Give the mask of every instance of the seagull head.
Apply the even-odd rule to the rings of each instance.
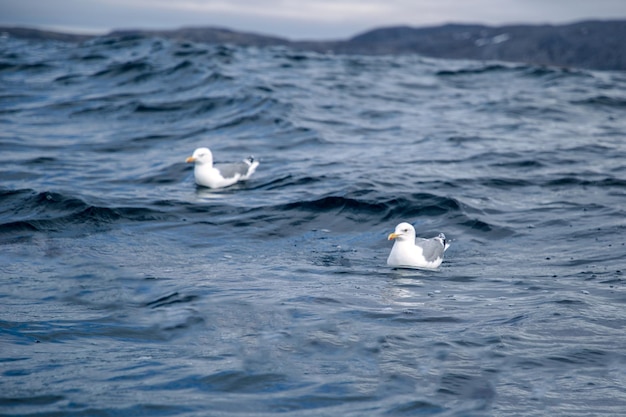
[[[388,239],[389,240],[397,239],[397,241],[408,241],[415,242],[415,230],[413,226],[408,223],[404,222],[397,225],[393,233],[389,234]]]
[[[213,159],[212,152],[208,148],[204,147],[202,148],[198,148],[194,151],[193,155],[187,158],[186,161],[188,163],[195,163],[200,165],[207,164],[210,166],[213,164]]]

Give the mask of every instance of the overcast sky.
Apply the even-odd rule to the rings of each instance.
[[[0,25],[40,27],[75,32],[106,32],[113,29],[130,28],[149,28],[168,29],[186,26],[216,26],[295,39],[335,39],[346,38],[375,27],[398,25],[420,26],[447,23],[479,23],[493,25],[516,23],[567,23],[587,19],[626,19],[626,0],[254,0],[0,0]]]

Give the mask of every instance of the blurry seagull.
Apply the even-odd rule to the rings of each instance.
[[[196,184],[214,189],[226,187],[241,181],[247,180],[255,171],[259,163],[251,156],[237,163],[233,163],[213,165],[213,156],[211,151],[206,146],[195,150],[192,156],[186,159],[186,163],[194,163],[194,175]]]

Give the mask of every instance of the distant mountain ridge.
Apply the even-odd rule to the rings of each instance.
[[[411,52],[431,57],[463,59],[496,60],[607,70],[626,70],[626,20],[620,21],[588,21],[565,25],[513,25],[494,27],[478,25],[467,25],[453,24],[427,28],[396,27],[376,29],[354,37],[349,41],[354,51],[369,49],[371,53],[406,53]]]
[[[604,70],[626,70],[626,20],[613,20],[603,21],[591,20],[563,25],[518,25],[492,26],[465,24],[450,24],[428,27],[399,26],[373,29],[345,40],[327,41],[294,41],[284,38],[211,27],[191,27],[172,30],[115,30],[104,36],[154,36],[183,41],[240,45],[261,47],[279,45],[305,50],[346,54],[418,54],[426,57],[483,60],[492,60]],[[23,28],[0,27],[0,32],[19,37],[35,39],[49,39],[71,42],[81,42],[96,37],[92,35],[72,34]]]

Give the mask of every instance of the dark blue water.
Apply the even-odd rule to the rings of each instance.
[[[508,64],[401,57],[332,56],[278,49],[236,48],[136,38],[100,39],[80,45],[3,38],[0,44],[0,414],[15,416],[127,416],[385,416],[394,415],[479,416],[622,416],[626,406],[626,74]],[[413,223],[421,237],[444,232],[453,242],[439,271],[400,271],[385,267],[391,244],[385,238],[401,220]],[[262,163],[249,182],[216,192],[195,187],[191,167],[183,162],[199,146],[210,146],[217,161],[236,161],[252,153]]]

